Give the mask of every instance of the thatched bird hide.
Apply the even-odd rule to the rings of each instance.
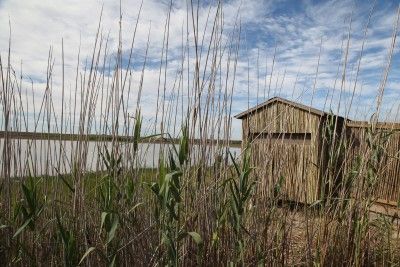
[[[400,131],[400,124],[388,123],[373,123],[354,121],[304,105],[278,97],[274,97],[235,116],[235,118],[242,120],[242,139],[243,148],[248,147],[251,152],[251,162],[255,169],[254,173],[260,184],[260,194],[266,197],[272,197],[276,192],[278,186],[281,199],[309,204],[329,198],[348,197],[363,197],[358,194],[365,193],[365,180],[374,178],[374,184],[370,184],[370,192],[376,200],[393,205],[398,202],[400,194]],[[374,168],[372,177],[365,177],[371,174],[370,168]]]

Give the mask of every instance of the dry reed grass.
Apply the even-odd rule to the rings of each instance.
[[[32,99],[24,99],[22,84],[10,63],[11,54],[9,49],[6,59],[0,57],[2,122],[5,133],[1,160],[2,170],[0,218],[0,263],[11,266],[135,265],[139,266],[174,265],[186,266],[253,265],[279,266],[288,265],[343,266],[398,265],[400,261],[399,226],[397,220],[383,216],[370,217],[369,210],[373,197],[374,186],[383,167],[379,159],[382,147],[376,145],[379,140],[374,138],[360,155],[360,164],[356,164],[346,174],[357,180],[353,201],[348,201],[349,189],[343,186],[340,192],[328,192],[324,206],[319,202],[309,205],[281,203],[283,182],[279,178],[274,186],[274,195],[267,198],[261,194],[260,181],[271,177],[257,177],[248,161],[229,158],[232,101],[241,35],[239,19],[227,42],[222,36],[224,27],[221,1],[209,19],[211,25],[209,43],[205,44],[196,16],[198,7],[190,1],[186,36],[194,35],[194,44],[182,40],[181,70],[177,76],[178,85],[168,92],[166,82],[170,12],[165,21],[164,44],[160,59],[157,107],[154,124],[144,130],[140,109],[146,65],[144,60],[137,92],[134,116],[128,112],[129,95],[133,94],[131,70],[132,52],[127,66],[122,65],[121,30],[117,50],[117,59],[112,71],[107,75],[109,53],[107,39],[101,29],[101,16],[90,63],[84,71],[79,70],[80,54],[77,62],[75,86],[69,97],[63,81],[61,102],[75,112],[57,114],[51,93],[61,88],[52,88],[53,52],[49,51],[46,88],[40,102],[40,110],[34,109],[39,97],[32,92]],[[160,150],[160,160],[154,157],[157,169],[148,170],[143,168],[138,157],[138,145],[145,136],[179,136],[181,145],[163,144]],[[21,141],[10,136],[8,132],[32,130],[27,120],[34,122],[34,132],[51,132],[53,127],[60,136],[55,147],[50,140],[28,140],[27,151],[21,151]],[[96,172],[90,174],[86,168],[90,154],[88,134],[112,134],[111,146],[108,140],[97,140],[99,159],[96,163]],[[377,95],[376,115],[379,111],[397,35],[398,20],[396,22],[387,64]],[[343,145],[339,136],[333,136],[329,164],[334,165]],[[73,133],[79,136],[71,150],[67,150],[65,140],[60,137],[62,133]],[[344,49],[344,60],[339,91],[344,90],[347,57],[350,35]],[[118,136],[133,136],[131,144],[121,143]],[[33,151],[45,149],[46,158],[37,158]],[[262,95],[271,95],[272,67],[268,87]],[[326,181],[335,180],[337,173],[326,172]],[[194,49],[194,65],[189,59],[188,48]],[[10,173],[14,167],[20,179],[14,181]],[[203,141],[195,150],[193,141],[196,137]],[[371,137],[380,135],[372,126]],[[134,32],[130,51],[134,48],[135,36]],[[217,140],[213,144],[206,143],[209,138]],[[60,169],[69,169],[70,173],[60,173]],[[377,124],[377,114],[371,124]],[[269,132],[267,124],[262,132]],[[179,117],[178,113],[189,115]],[[57,175],[52,177],[55,168]]]

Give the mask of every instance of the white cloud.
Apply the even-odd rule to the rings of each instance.
[[[247,108],[247,97],[252,104],[263,101],[255,99],[270,88],[271,94],[278,93],[287,97],[302,97],[305,103],[309,102],[306,96],[312,95],[322,37],[322,44],[318,78],[316,85],[317,96],[313,104],[322,109],[326,92],[338,96],[342,70],[337,68],[343,63],[344,50],[351,13],[353,17],[349,54],[344,91],[351,95],[364,29],[370,6],[359,2],[349,1],[327,1],[316,4],[310,1],[303,1],[300,11],[287,13],[278,10],[282,5],[281,1],[236,1],[223,2],[223,23],[225,28],[221,38],[229,44],[238,13],[242,26],[242,41],[235,80],[233,114]],[[75,90],[75,71],[79,46],[81,50],[80,70],[83,74],[85,60],[90,60],[94,43],[101,7],[104,3],[101,28],[104,39],[109,34],[109,54],[115,55],[118,43],[119,1],[90,0],[86,1],[39,1],[7,0],[0,3],[0,24],[4,28],[0,32],[0,53],[3,59],[7,54],[9,34],[5,27],[11,19],[12,62],[15,69],[19,70],[20,62],[26,78],[24,86],[30,88],[28,77],[33,79],[37,97],[44,93],[48,51],[52,45],[54,58],[53,93],[56,110],[61,111],[61,39],[64,39],[66,90]],[[159,77],[159,68],[169,1],[144,0],[135,42],[130,108],[134,112],[148,32],[151,25],[148,65],[145,72],[142,97],[143,113],[148,120],[154,120],[159,80],[163,90],[164,74]],[[380,6],[372,16],[366,44],[356,93],[360,96],[356,103],[366,105],[375,97],[382,69],[385,63],[396,11]],[[184,84],[180,83],[179,72],[181,67],[182,45],[186,46],[187,0],[174,1],[171,15],[168,46],[168,69],[165,82],[167,95],[179,89],[187,97],[187,79],[189,79],[189,96],[194,97],[192,76],[187,77],[187,62],[184,63],[183,76]],[[132,1],[124,0],[122,4],[122,39],[124,55],[128,53],[140,4],[139,0]],[[216,7],[203,4],[199,10],[199,37],[205,32],[204,49],[208,46]],[[191,20],[189,16],[189,68],[193,70],[195,56]],[[399,81],[393,76],[387,87],[391,89],[387,107],[393,104]],[[221,67],[222,72],[227,73],[228,54],[225,50]],[[241,129],[234,119],[234,136],[239,139]],[[270,78],[275,45],[277,49],[273,74]],[[204,68],[206,55],[203,51],[201,64]],[[206,77],[211,71],[211,65],[207,65]],[[393,66],[393,73],[398,72],[397,66]],[[233,65],[231,61],[230,72],[232,76]],[[214,90],[221,89],[218,83]],[[257,67],[257,57],[259,62],[259,71]],[[229,83],[233,81],[230,76]]]

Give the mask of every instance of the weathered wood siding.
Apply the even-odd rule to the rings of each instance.
[[[321,116],[305,111],[281,102],[275,102],[252,114],[243,119],[243,147],[250,141],[252,153],[252,165],[256,167],[255,171],[261,184],[259,193],[267,197],[272,195],[275,186],[282,176],[283,180],[282,194],[285,199],[305,203],[311,203],[317,200],[319,196],[319,148]]]

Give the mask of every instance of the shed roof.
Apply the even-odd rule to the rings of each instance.
[[[319,116],[323,116],[328,115],[328,113],[311,107],[306,105],[305,105],[295,102],[279,97],[274,97],[256,106],[238,114],[234,116],[234,117],[238,119],[242,119],[263,108],[271,104],[276,102],[280,102],[311,113]]]

